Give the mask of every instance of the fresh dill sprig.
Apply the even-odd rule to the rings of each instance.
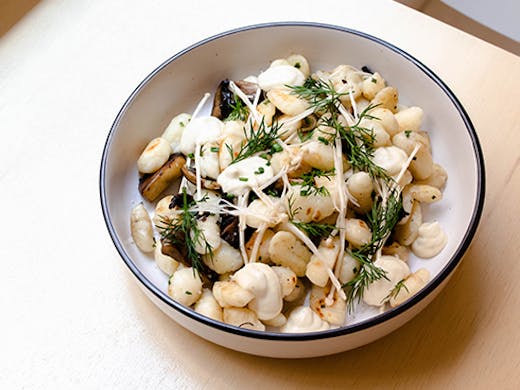
[[[310,238],[313,240],[318,239],[326,238],[330,235],[332,231],[336,229],[336,226],[331,224],[326,224],[315,222],[300,222],[292,220],[290,222],[303,232]]]
[[[358,251],[350,251],[350,255],[360,263],[360,269],[354,278],[342,286],[346,294],[347,299],[346,300],[349,313],[353,310],[354,301],[360,302],[363,296],[365,289],[372,283],[378,280],[386,277],[386,272],[382,269],[373,264],[368,256]]]
[[[290,195],[287,200],[288,206],[288,212],[289,220],[292,221],[294,220],[296,215],[301,211],[301,207],[294,208],[295,199],[294,198],[294,193]]]
[[[334,169],[326,171],[321,170],[316,168],[312,168],[311,171],[304,173],[300,176],[299,180],[292,183],[295,185],[301,185],[302,187],[300,191],[300,196],[319,195],[325,196],[329,195],[329,191],[323,186],[318,187],[315,183],[315,178],[322,177],[327,177],[330,181],[330,176],[334,174]]]
[[[347,95],[351,92],[337,92],[331,82],[327,83],[319,79],[315,79],[311,77],[308,77],[302,86],[291,86],[287,85],[292,91],[292,93],[303,99],[307,100],[316,113],[317,112],[322,110],[336,112],[337,110],[336,106],[339,101],[340,97]]]
[[[379,197],[374,201],[372,209],[367,215],[368,223],[372,233],[371,244],[373,247],[368,251],[375,253],[379,248],[383,246],[385,240],[392,231],[399,220],[402,209],[402,204],[400,196],[399,196],[394,189],[387,197],[386,206]]]
[[[406,285],[404,284],[405,280],[406,279],[403,279],[399,281],[390,292],[390,293],[380,302],[383,303],[393,298],[396,298],[401,290],[402,289],[404,288],[408,293],[409,291]]]
[[[380,178],[386,181],[390,181],[391,179],[385,170],[373,162],[373,158],[375,137],[372,129],[366,128],[361,125],[363,119],[379,119],[369,114],[369,112],[378,106],[372,105],[368,105],[360,114],[358,119],[354,125],[350,126],[345,126],[337,119],[337,115],[333,115],[325,121],[327,125],[333,128],[340,135],[345,152],[349,162],[354,168],[368,172],[372,178]]]
[[[205,273],[205,266],[201,259],[200,255],[195,249],[197,245],[203,245],[211,258],[213,257],[212,247],[206,240],[204,233],[197,224],[197,213],[190,209],[197,204],[191,196],[187,194],[186,188],[183,188],[180,207],[182,211],[177,217],[172,220],[166,219],[161,220],[162,225],[157,226],[160,232],[162,238],[174,244],[185,248],[187,258],[195,270],[197,270],[201,275]]]
[[[249,113],[249,111],[240,98],[235,94],[234,93],[234,98],[235,104],[230,104],[232,110],[225,120],[226,121],[236,120],[240,120],[244,121],[246,120]]]
[[[360,270],[354,279],[344,284],[343,287],[346,293],[349,310],[352,310],[352,306],[355,299],[359,302],[362,298],[366,287],[371,283],[382,278],[386,278],[386,272],[382,269],[376,266],[372,261],[374,254],[383,246],[386,239],[397,224],[402,207],[400,196],[394,190],[389,195],[385,205],[380,198],[376,198],[371,211],[367,216],[369,225],[372,231],[371,241],[360,248],[349,252],[360,264]]]
[[[276,141],[281,134],[278,133],[282,125],[275,122],[270,126],[266,125],[263,119],[262,119],[257,130],[251,127],[249,134],[244,127],[244,132],[246,135],[246,141],[235,157],[232,147],[226,144],[229,152],[231,154],[232,160],[231,164],[238,162],[252,156],[257,153],[264,152],[274,152],[279,150],[278,145]]]
[[[340,133],[346,147],[346,153],[352,166],[360,170],[366,171],[374,178],[382,178],[387,181],[389,177],[383,169],[372,162],[375,138],[372,130],[361,126],[362,119],[379,119],[373,116],[368,113],[378,105],[370,105],[361,112],[356,123],[350,127],[344,126],[337,120],[338,114],[338,104],[341,104],[340,99],[343,95],[347,95],[351,92],[337,92],[331,82],[328,85],[326,82],[308,77],[302,86],[289,86],[293,93],[299,97],[306,99],[316,111],[324,111],[332,115],[326,121],[326,125],[330,126]],[[319,140],[326,144],[333,142],[333,136],[327,134]]]

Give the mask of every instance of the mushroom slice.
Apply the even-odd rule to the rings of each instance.
[[[149,201],[154,201],[173,181],[181,176],[181,168],[185,165],[186,161],[185,157],[181,154],[172,154],[166,163],[156,172],[150,175],[144,175],[139,181],[139,190],[143,197]]]
[[[249,81],[243,80],[241,80],[236,82],[237,88],[238,86],[250,100],[253,100],[255,95],[258,88],[258,84]]]
[[[179,235],[176,238],[178,244],[174,243],[168,239],[162,238],[161,241],[162,248],[161,249],[163,255],[169,256],[176,260],[180,262],[184,265],[188,267],[193,267],[194,265],[187,255],[186,245],[182,245],[182,242],[184,242],[184,238]],[[206,266],[201,260],[198,266],[201,271],[199,275],[203,282],[204,287],[211,288],[216,280],[218,280],[218,274],[213,271]]]
[[[220,186],[216,181],[204,178],[201,178],[201,183],[203,188],[210,190],[220,190]],[[186,178],[189,181],[193,184],[196,184],[196,175],[194,171],[186,166],[187,165],[183,165],[181,168],[183,174]]]
[[[236,104],[234,93],[229,88],[230,79],[226,79],[221,81],[216,91],[211,115],[216,117],[222,120],[228,117]],[[243,80],[236,82],[237,87],[240,88],[251,101],[253,100],[258,86],[254,83]]]
[[[220,227],[221,231],[220,234],[221,238],[231,245],[231,246],[239,250],[239,236],[238,225],[239,221],[238,217],[227,214],[223,214],[221,217],[221,222]]]
[[[234,104],[233,93],[229,89],[229,79],[224,79],[226,80],[221,81],[216,90],[211,115],[218,118],[222,120],[230,114],[231,110],[231,104]]]

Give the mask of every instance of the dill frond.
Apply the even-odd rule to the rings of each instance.
[[[232,110],[225,120],[226,121],[236,120],[240,120],[244,121],[246,120],[249,113],[249,111],[240,98],[235,94],[234,93],[234,98],[235,104],[230,104]]]
[[[299,222],[291,220],[290,222],[307,235],[312,240],[314,240],[326,238],[330,235],[332,231],[336,229],[336,226],[331,224],[324,224],[316,222]]]
[[[206,274],[206,267],[202,261],[200,254],[195,250],[196,246],[201,245],[205,247],[207,253],[212,259],[213,255],[212,248],[206,239],[203,230],[200,229],[197,223],[197,212],[191,210],[192,207],[196,206],[196,202],[191,196],[187,194],[186,188],[183,188],[180,204],[180,208],[182,211],[179,215],[179,217],[172,220],[167,219],[163,219],[161,225],[157,226],[159,230],[162,239],[168,240],[174,245],[184,247],[186,251],[186,256],[192,267],[202,275]]]
[[[389,294],[384,298],[383,299],[381,303],[383,303],[391,299],[392,298],[396,298],[401,290],[402,289],[404,288],[408,293],[409,291],[406,285],[404,284],[405,280],[404,278],[397,283]]]
[[[312,168],[311,171],[304,173],[300,176],[299,180],[293,182],[294,185],[301,185],[302,187],[300,193],[301,196],[318,195],[326,196],[329,195],[329,191],[323,186],[318,187],[315,183],[315,178],[322,177],[327,177],[330,181],[330,176],[334,174],[334,169],[326,171],[321,170],[316,168]]]
[[[234,156],[232,148],[227,145],[228,150],[231,154],[232,160],[231,164],[238,162],[261,152],[273,152],[278,151],[278,145],[276,142],[281,134],[278,133],[282,124],[274,123],[270,126],[266,125],[263,119],[259,125],[258,129],[251,128],[249,135],[244,127],[244,132],[246,135],[246,142],[241,148],[236,156]]]
[[[369,114],[369,112],[378,106],[370,105],[363,110],[355,124],[351,126],[345,126],[338,120],[337,115],[333,115],[329,118],[325,120],[326,125],[332,128],[340,135],[345,153],[349,162],[354,168],[368,172],[372,178],[380,178],[386,181],[390,181],[391,179],[385,170],[373,162],[374,144],[375,139],[373,131],[360,125],[363,119],[379,119]]]
[[[326,111],[331,111],[336,112],[337,110],[336,105],[341,97],[349,94],[351,92],[337,92],[332,84],[333,83],[327,83],[323,80],[315,79],[309,76],[302,86],[291,86],[287,85],[295,95],[308,101],[311,107],[315,112]]]
[[[354,279],[344,284],[343,287],[347,296],[347,304],[351,312],[354,300],[361,301],[366,287],[373,282],[382,278],[386,278],[386,274],[384,270],[376,266],[372,261],[373,256],[383,245],[389,235],[397,224],[402,207],[402,204],[399,196],[394,190],[389,196],[385,205],[380,198],[377,198],[367,218],[372,231],[371,241],[360,248],[350,252],[351,256],[355,258],[360,264],[360,270]]]

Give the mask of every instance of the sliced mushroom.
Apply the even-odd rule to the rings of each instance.
[[[203,188],[210,190],[220,190],[220,186],[216,181],[209,179],[205,178],[201,178],[201,183]],[[194,184],[196,184],[196,175],[194,171],[186,166],[187,165],[183,165],[181,168],[182,173],[186,178],[189,181]]]
[[[226,79],[219,84],[216,91],[211,115],[216,117],[222,120],[228,117],[236,104],[234,93],[229,88],[230,80]],[[254,83],[243,80],[236,82],[237,87],[240,88],[251,101],[253,100],[258,86]]]
[[[241,80],[236,82],[236,84],[245,94],[250,100],[253,100],[255,95],[258,88],[257,84],[245,80]]]
[[[154,201],[167,187],[173,183],[173,181],[181,176],[181,168],[185,165],[186,161],[185,157],[181,154],[172,154],[169,159],[159,170],[152,174],[142,176],[139,182],[139,190],[144,198],[150,201]]]
[[[221,232],[220,234],[222,239],[229,243],[233,247],[237,249],[239,248],[239,236],[238,225],[239,221],[238,217],[227,214],[223,214],[220,225]]]
[[[188,268],[193,266],[187,255],[187,251],[186,246],[181,244],[185,241],[181,234],[177,239],[179,244],[175,244],[169,240],[164,238],[161,239],[162,251],[163,254],[169,256],[187,266]],[[208,288],[212,287],[214,282],[218,280],[218,274],[213,271],[206,266],[201,260],[200,268],[203,270],[199,273],[201,278],[203,282],[204,287]]]
[[[230,114],[232,109],[230,105],[235,104],[233,93],[229,89],[229,79],[224,79],[226,80],[221,81],[215,93],[212,112],[211,115],[216,117],[220,119],[224,119]]]

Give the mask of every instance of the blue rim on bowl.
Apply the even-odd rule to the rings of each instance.
[[[469,117],[457,98],[444,82],[427,67],[411,55],[385,41],[370,35],[344,27],[320,23],[304,22],[275,22],[253,25],[235,29],[215,35],[196,43],[174,55],[160,65],[147,76],[132,93],[123,105],[110,129],[103,151],[100,170],[100,196],[103,215],[111,238],[121,257],[131,271],[147,289],[168,306],[179,312],[208,326],[227,332],[251,338],[287,341],[296,341],[325,339],[353,333],[369,328],[395,317],[411,308],[438,287],[460,262],[464,254],[468,248],[475,233],[481,216],[484,203],[485,187],[485,171],[483,155],[477,135]],[[374,317],[355,324],[325,331],[295,334],[279,333],[238,328],[206,317],[172,300],[167,294],[152,283],[138,268],[124,249],[122,244],[117,235],[108,210],[106,189],[105,185],[107,156],[115,130],[128,107],[134,98],[151,79],[166,66],[178,58],[207,43],[220,38],[250,30],[276,27],[278,26],[299,26],[334,30],[355,35],[382,45],[403,57],[414,65],[436,83],[451,101],[461,118],[471,139],[477,166],[477,190],[475,206],[467,229],[459,246],[445,267],[430,282],[425,288],[403,304]]]

